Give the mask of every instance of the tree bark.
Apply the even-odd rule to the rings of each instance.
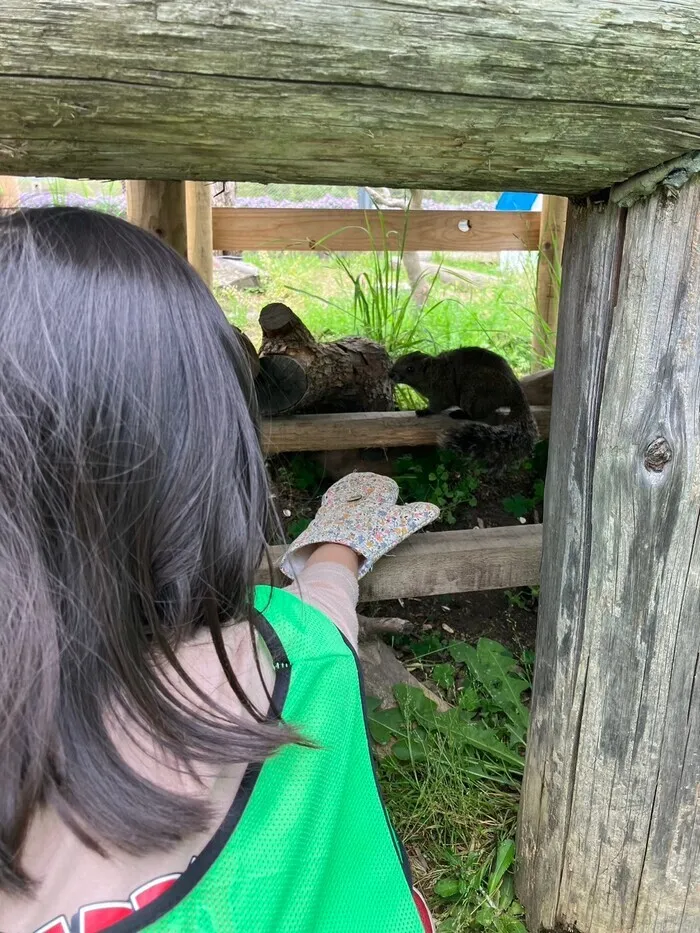
[[[396,617],[367,616],[357,613],[358,622],[359,642],[366,642],[381,636],[402,634],[411,631],[412,625],[408,620]]]
[[[576,930],[580,933],[689,933],[700,929],[700,562],[700,424],[700,179],[675,192],[660,191],[630,207],[572,205],[567,223],[556,370],[567,375],[554,383],[533,704],[520,818],[518,889],[532,930]]]
[[[292,310],[283,304],[268,304],[261,312],[259,321],[263,334],[260,358],[289,357],[303,370],[306,378],[306,391],[292,410],[301,413],[347,412],[358,411],[387,411],[393,409],[393,391],[389,376],[390,360],[384,347],[365,338],[351,337],[328,343],[319,343]]]

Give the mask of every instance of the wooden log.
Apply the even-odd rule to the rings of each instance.
[[[0,210],[13,210],[20,206],[20,192],[17,178],[13,176],[0,176]]]
[[[378,563],[374,569],[360,581],[360,601],[369,601],[430,596],[449,593],[511,588],[538,584],[542,531],[541,524],[498,528],[426,533],[415,535]],[[270,583],[270,577],[268,565],[263,561],[255,582]],[[284,552],[284,547],[271,547],[271,557],[276,567]],[[273,583],[283,583],[284,578],[275,571]]]
[[[522,387],[528,402],[532,408],[545,406],[549,408],[551,404],[553,391],[554,369],[548,369],[526,375],[520,381]],[[547,434],[549,429],[549,421],[547,421]],[[541,436],[545,436],[541,428],[540,431]]]
[[[414,446],[435,445],[440,435],[447,429],[454,428],[455,422],[446,415],[439,415],[417,418],[414,412],[406,411],[388,412],[335,413],[316,415],[295,415],[289,418],[275,418],[263,421],[262,428],[263,442],[266,452],[270,454],[285,452],[327,450],[352,450],[357,448]],[[541,437],[547,437],[549,432],[550,407],[534,406],[533,411]]]
[[[440,713],[450,709],[450,704],[420,681],[406,669],[390,646],[376,639],[359,645],[359,653],[364,679],[365,695],[374,697],[380,700],[384,709],[396,706],[393,690],[394,686],[401,683],[421,690],[437,707]]]
[[[533,333],[533,362],[536,368],[542,368],[546,360],[554,358],[556,340],[561,272],[561,262],[564,239],[568,200],[562,197],[546,196],[543,199],[540,233],[537,275],[536,315]]]
[[[367,616],[359,613],[357,615],[358,620],[359,642],[368,642],[380,636],[404,634],[412,631],[412,625],[408,620],[396,617]]]
[[[258,376],[256,380],[256,392],[260,415],[265,419],[296,409],[307,391],[307,372],[291,357],[279,355],[261,356],[258,360]]]
[[[534,250],[538,248],[540,224],[540,212],[521,212],[438,210],[378,210],[366,211],[353,209],[213,208],[214,245],[216,249],[239,250],[344,251],[399,250],[403,244],[404,254],[415,250],[474,251]]]
[[[306,377],[301,367],[288,357],[277,356],[260,358],[250,338],[238,328],[231,325],[247,355],[254,383],[258,411],[264,419],[275,413],[285,411],[294,407],[298,402],[306,390]]]
[[[588,194],[698,146],[700,132],[699,9],[691,0],[585,0],[544,3],[540,0],[466,3],[461,0],[411,0],[410,4],[368,0],[360,4],[329,3],[325,0],[248,0],[244,5],[214,0],[109,3],[99,0],[4,0],[2,12],[3,53],[0,68],[0,173],[105,178],[215,179],[235,176],[239,180],[382,185],[465,190],[526,190],[567,195]]]
[[[260,354],[261,360],[287,359],[297,364],[304,372],[306,389],[292,410],[301,412],[384,411],[393,408],[393,387],[389,378],[390,360],[384,347],[367,339],[356,337],[325,343],[318,342],[294,312],[285,304],[275,303],[264,307],[259,317],[263,336]],[[270,399],[269,411],[273,407]]]
[[[187,259],[197,271],[210,289],[213,285],[213,250],[211,186],[204,182],[195,182],[189,181],[185,183],[186,206],[187,250]]]
[[[160,237],[182,255],[187,256],[187,233],[185,183],[177,181],[137,180],[127,182],[127,216],[129,221]]]
[[[533,701],[520,820],[518,887],[530,930],[577,930],[581,933],[689,933],[700,928],[700,515],[700,424],[700,181],[694,180],[673,197],[662,191],[630,207],[571,206],[567,223],[557,365],[567,378],[555,381],[544,524],[544,547]]]

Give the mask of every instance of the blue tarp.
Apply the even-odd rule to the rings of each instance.
[[[503,192],[496,205],[496,210],[509,211],[527,211],[532,210],[538,195],[524,192]]]

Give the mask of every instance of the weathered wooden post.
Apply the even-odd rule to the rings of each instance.
[[[12,210],[18,208],[20,201],[20,192],[17,178],[13,176],[0,175],[0,210]]]
[[[159,236],[182,255],[187,256],[187,237],[185,181],[136,180],[127,182],[127,216],[131,222]]]
[[[557,365],[552,412],[535,685],[520,824],[518,886],[531,931],[570,930],[591,933],[696,933],[700,928],[700,258],[700,176],[678,187],[700,168],[700,154],[620,185],[606,204],[581,203],[570,206],[565,248]]]
[[[561,263],[568,202],[566,198],[555,196],[543,196],[542,205],[537,273],[536,308],[537,312],[533,332],[533,369],[543,369],[543,359],[554,356],[557,328],[559,300]]]
[[[196,182],[188,181],[185,186],[186,194],[187,256],[189,261],[210,288],[213,284],[213,238],[211,186],[205,182]]]

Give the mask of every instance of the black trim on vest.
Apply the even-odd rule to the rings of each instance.
[[[228,843],[240,820],[262,770],[263,762],[248,765],[231,806],[222,822],[202,851],[166,892],[152,902],[125,919],[109,927],[107,933],[138,933],[161,918],[178,905],[204,877]],[[273,711],[282,711],[288,694],[291,671],[291,664],[278,635],[264,616],[256,611],[256,629],[263,639],[275,666],[275,680],[268,715],[272,715]]]

